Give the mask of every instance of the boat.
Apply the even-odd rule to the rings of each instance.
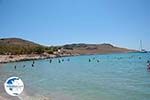
[[[143,48],[142,44],[142,40],[140,40],[140,53],[147,53],[149,52],[144,49]]]

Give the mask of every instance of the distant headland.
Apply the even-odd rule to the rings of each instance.
[[[86,44],[82,43],[74,44],[68,44],[60,46],[45,46],[37,43],[22,39],[18,38],[1,38],[0,41],[0,63],[3,63],[17,61],[27,60],[40,59],[50,58],[54,57],[71,56],[79,55],[94,54],[100,54],[117,53],[121,53],[136,52],[137,50],[128,49],[114,46],[111,44],[104,43],[102,44]]]

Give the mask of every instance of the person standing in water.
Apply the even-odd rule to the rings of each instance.
[[[32,67],[34,67],[35,61],[33,59]]]
[[[89,62],[91,62],[91,59],[89,59]]]
[[[61,60],[59,58],[58,62],[61,63]]]
[[[49,62],[50,62],[51,64],[52,60],[51,58]]]
[[[98,59],[97,62],[100,62]]]
[[[16,69],[16,65],[15,64],[14,69]]]
[[[32,67],[34,67],[34,64],[32,64]]]

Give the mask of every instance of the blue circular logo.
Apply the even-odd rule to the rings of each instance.
[[[16,77],[11,77],[7,79],[4,84],[5,91],[10,95],[13,96],[17,96],[22,93],[23,89],[24,89],[24,85],[22,80],[20,78]]]

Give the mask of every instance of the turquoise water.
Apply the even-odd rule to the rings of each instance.
[[[36,60],[33,68],[32,65],[32,61],[17,62],[13,63],[3,64],[0,65],[0,83],[1,85],[0,96],[12,100],[70,100],[150,100],[150,73],[147,69],[147,60],[150,60],[150,54],[146,53],[127,53],[125,54],[118,54],[96,55],[92,55],[78,56],[70,57],[56,58],[52,59],[52,63],[49,63],[49,59],[41,60]],[[6,94],[3,88],[3,84],[9,76],[16,76],[21,78],[25,84],[25,88],[23,93],[18,97],[11,97]],[[59,64],[58,59],[65,60]],[[16,71],[14,68],[15,64],[17,67]],[[25,69],[22,65],[26,65]],[[91,59],[91,62],[88,60]],[[67,60],[70,59],[70,61]],[[96,61],[99,60],[99,62]]]

